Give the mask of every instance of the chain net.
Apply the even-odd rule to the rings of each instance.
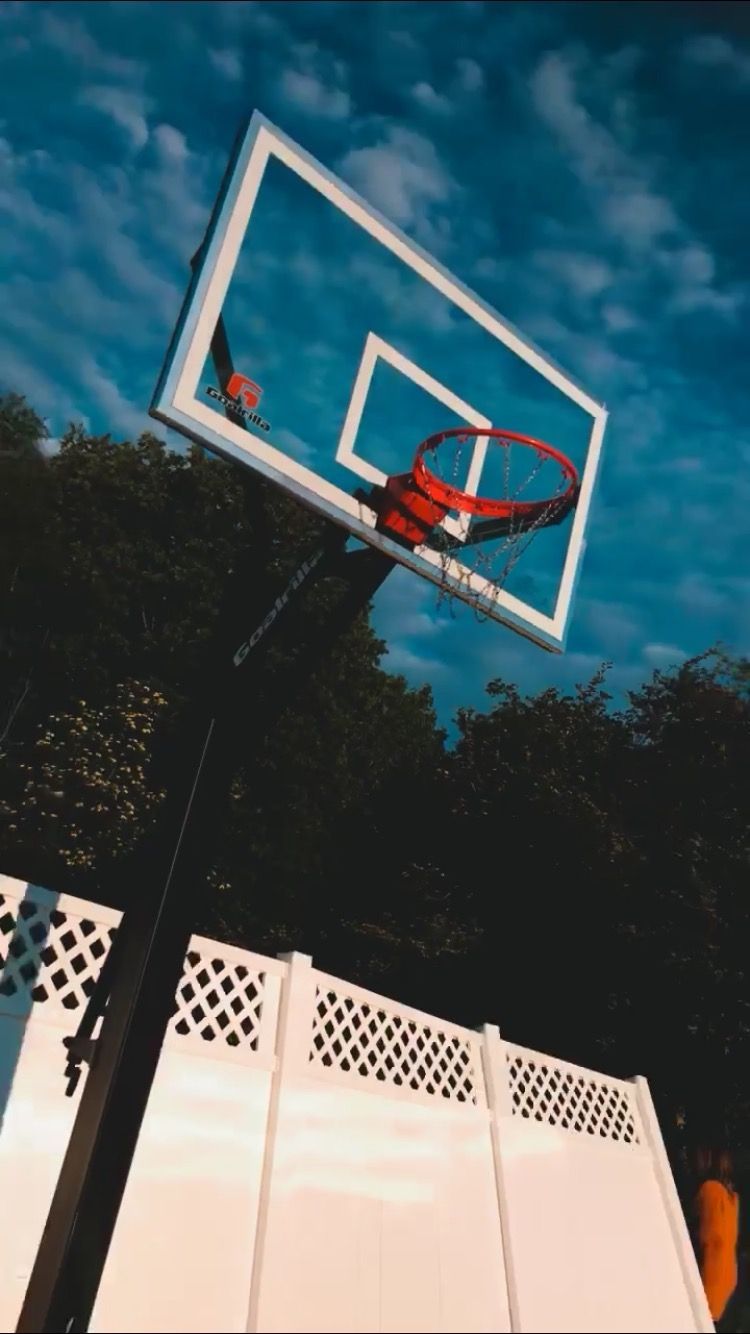
[[[570,483],[558,461],[540,448],[495,434],[487,443],[487,448],[497,448],[501,451],[499,463],[493,470],[492,499],[511,502],[508,519],[473,520],[454,509],[430,534],[426,544],[440,557],[441,579],[438,596],[438,605],[448,604],[452,612],[454,600],[461,592],[474,602],[474,611],[480,619],[486,619],[481,610],[481,594],[472,583],[472,575],[479,575],[485,585],[484,596],[492,596],[493,591],[502,588],[540,530],[560,520],[570,507],[562,500]],[[442,483],[459,490],[465,489],[475,447],[482,439],[481,433],[468,432],[445,440],[427,456],[428,472]],[[513,508],[513,502],[533,501],[537,507],[532,518]],[[423,485],[430,496],[429,478]]]

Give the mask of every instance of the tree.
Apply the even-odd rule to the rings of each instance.
[[[52,592],[49,576],[55,567],[57,548],[56,518],[49,464],[41,450],[48,433],[42,420],[19,394],[0,395],[0,751],[6,746],[17,717],[29,695],[34,667],[47,636]]]
[[[690,1135],[729,1133],[735,1145],[745,1144],[750,1101],[748,1069],[750,921],[746,881],[750,844],[746,774],[750,745],[750,704],[743,665],[713,651],[671,673],[655,673],[621,713],[611,710],[602,673],[568,698],[551,689],[525,700],[513,686],[491,682],[488,712],[463,711],[459,717],[459,741],[449,761],[443,807],[436,807],[434,823],[442,882],[476,931],[461,960],[437,960],[424,987],[425,997],[452,996],[452,1017],[474,1024],[491,1017],[516,1040],[623,1076],[638,1071],[649,1076],[668,1136],[681,1117]]]
[[[34,846],[41,844],[51,868],[58,859],[64,867],[78,873],[95,868],[104,846],[114,860],[133,849],[164,794],[149,784],[148,775],[152,737],[167,700],[159,692],[132,680],[118,686],[108,707],[96,708],[79,699],[73,708],[52,714],[44,724],[38,724],[28,752],[15,769],[15,791],[0,803],[0,812],[8,821],[8,834],[14,838],[19,855],[31,861],[39,858]]]
[[[488,688],[493,705],[486,715],[469,710],[459,713],[459,739],[448,771],[452,798],[442,837],[450,850],[448,873],[481,924],[481,945],[472,972],[473,1004],[501,1021],[506,1030],[536,1045],[540,1031],[548,1034],[560,1054],[581,1052],[590,1009],[603,1006],[607,972],[600,959],[611,939],[612,896],[621,897],[623,873],[632,851],[611,780],[622,764],[628,741],[621,720],[609,710],[603,672],[569,697],[551,689],[524,700],[516,688],[495,680]]]
[[[657,1061],[667,1065],[666,1081],[682,1085],[697,1133],[723,1133],[716,1123],[717,1111],[735,1136],[748,1121],[750,1090],[746,1075],[750,1053],[750,903],[746,881],[750,859],[750,801],[746,779],[750,746],[750,698],[745,665],[714,649],[671,673],[655,673],[653,680],[632,696],[627,721],[633,737],[633,780],[630,786],[630,821],[638,840],[643,870],[641,896],[649,929],[641,951],[647,956],[651,983],[647,1015],[641,1005],[641,1042]]]
[[[0,455],[3,459],[20,458],[37,462],[41,455],[43,442],[48,438],[48,432],[44,422],[22,396],[14,393],[0,394]]]
[[[76,891],[110,899],[113,859],[127,851],[126,830],[146,827],[171,779],[175,733],[185,701],[203,686],[207,649],[230,573],[247,570],[247,622],[264,611],[323,533],[321,523],[265,486],[245,488],[241,472],[194,449],[183,455],[170,452],[151,434],[123,444],[70,427],[56,456],[45,463],[58,542],[37,570],[35,588],[44,590],[48,613],[47,641],[0,761],[0,790],[6,822],[3,838],[5,867],[72,889],[71,867],[76,863]],[[218,892],[204,919],[237,939],[251,922],[272,944],[304,921],[319,928],[319,893],[339,855],[335,833],[422,752],[442,749],[428,691],[415,692],[378,666],[385,650],[363,615],[306,692],[235,780],[228,841],[212,878]],[[137,744],[128,720],[135,707],[143,741],[157,704],[160,723],[149,740],[149,765],[114,761]],[[303,643],[336,590],[322,586],[297,626]],[[83,816],[106,767],[106,790]],[[136,704],[123,707],[124,692],[136,692]],[[281,648],[270,660],[270,674],[280,665]],[[123,836],[110,837],[112,821]]]

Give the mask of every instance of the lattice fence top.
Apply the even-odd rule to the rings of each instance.
[[[115,928],[59,911],[47,903],[26,896],[20,903],[0,894],[0,997],[21,999],[28,996],[35,1003],[50,1003],[74,1011],[85,1006],[115,933]]]
[[[27,895],[20,901],[0,893],[0,1005],[4,998],[15,1008],[44,1004],[69,1011],[83,1011],[118,928],[58,908]],[[183,1037],[192,1036],[256,1051],[260,1034],[266,974],[233,957],[220,957],[218,946],[216,956],[192,949],[187,955],[170,1026],[171,1033]]]
[[[205,1040],[222,1039],[231,1046],[244,1046],[256,1051],[261,1027],[265,974],[252,971],[244,964],[220,958],[209,958],[191,949],[186,958],[184,973],[177,992],[175,1014],[172,1020],[172,1030],[181,1035],[196,1034]]]
[[[410,1010],[324,974],[315,973],[314,1010],[310,1021],[308,1057],[311,1066],[453,1103],[484,1107],[487,1103],[478,1037],[444,1021]],[[42,1014],[69,1013],[71,1030],[79,1021],[117,930],[118,913],[0,877],[0,1008],[20,1015],[40,1006]],[[170,1025],[172,1038],[213,1043],[218,1053],[229,1047],[245,1053],[271,1052],[279,982],[287,965],[195,936],[187,955]],[[595,1139],[635,1146],[645,1143],[634,1090],[628,1083],[568,1064],[523,1047],[506,1044],[506,1077],[514,1115]]]
[[[513,1111],[515,1115],[597,1138],[632,1145],[641,1144],[638,1116],[633,1095],[626,1084],[557,1063],[549,1059],[508,1047],[506,1056]]]
[[[434,1025],[404,1016],[350,995],[340,994],[326,986],[317,986],[309,1059],[311,1064],[376,1080],[389,1085],[476,1106],[481,1077],[474,1068],[474,1056],[470,1041],[442,1030],[438,1020]]]

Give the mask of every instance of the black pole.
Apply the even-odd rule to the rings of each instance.
[[[332,546],[312,554],[263,618],[249,627],[228,615],[217,637],[218,670],[207,684],[211,703],[195,710],[184,735],[178,782],[174,786],[149,849],[147,884],[154,892],[142,892],[125,914],[118,932],[118,956],[103,1022],[17,1326],[18,1334],[51,1334],[88,1328],[182,971],[199,900],[212,859],[222,815],[240,754],[266,736],[346,627],[363,610],[394,564],[374,548],[343,555],[346,536],[338,533]],[[342,577],[348,586],[315,634],[284,670],[277,671],[259,709],[252,707],[267,646],[275,639],[311,583],[328,576]]]

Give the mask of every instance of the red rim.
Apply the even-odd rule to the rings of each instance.
[[[446,508],[485,518],[510,519],[540,517],[552,507],[571,507],[577,501],[579,486],[578,474],[574,465],[561,451],[546,443],[525,435],[496,428],[461,427],[448,429],[429,437],[418,447],[413,467],[413,476],[432,501]],[[556,462],[568,480],[567,489],[558,496],[538,501],[495,500],[478,498],[448,484],[431,472],[424,460],[425,454],[433,451],[448,438],[473,436],[511,441],[533,449]]]

